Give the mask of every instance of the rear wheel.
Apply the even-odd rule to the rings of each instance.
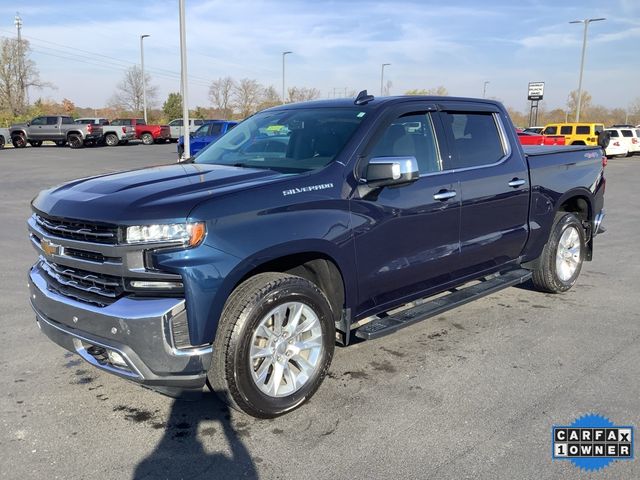
[[[145,145],[152,145],[154,142],[153,136],[149,133],[143,133],[141,137],[142,143]]]
[[[16,135],[12,137],[12,143],[15,148],[25,148],[27,143],[25,137],[22,135]]]
[[[74,149],[78,149],[83,147],[84,146],[82,138],[77,134],[70,134],[67,139],[70,148]]]
[[[108,146],[117,146],[119,142],[117,135],[113,133],[107,133],[104,138],[105,144]]]
[[[315,393],[325,376],[333,356],[335,336],[334,320],[330,305],[325,295],[315,284],[303,278],[281,273],[261,273],[249,279],[236,288],[225,304],[213,349],[214,357],[208,375],[209,385],[227,404],[254,417],[269,418],[283,414],[301,405]]]
[[[584,259],[586,239],[584,229],[578,217],[574,213],[558,212],[549,239],[534,270],[532,279],[535,286],[540,290],[553,293],[559,293],[569,290],[575,283],[580,273]]]

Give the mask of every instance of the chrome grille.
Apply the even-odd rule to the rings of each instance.
[[[118,229],[114,226],[105,226],[72,220],[62,220],[45,218],[36,214],[35,219],[36,223],[45,231],[55,236],[69,239],[94,242],[98,243],[113,244],[117,243],[118,237]]]
[[[48,261],[45,259],[41,259],[40,264],[41,268],[46,274],[58,290],[63,290],[70,292],[79,290],[91,294],[114,299],[123,293],[123,284],[122,279],[110,276],[67,267]]]

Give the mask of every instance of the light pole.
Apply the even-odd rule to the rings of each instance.
[[[584,23],[584,31],[581,61],[577,97],[576,118],[575,122],[579,122],[580,116],[582,97],[581,99],[583,73],[587,40],[588,25],[592,22],[607,20],[604,18],[593,18],[591,19],[577,20],[569,22],[571,24]]]
[[[187,68],[186,34],[185,17],[185,0],[179,0],[180,43],[181,71],[181,90],[183,109],[183,138],[184,158],[186,159],[190,158],[190,139],[188,93]]]
[[[384,89],[383,85],[384,79],[384,72],[385,66],[389,66],[392,64],[388,63],[383,63],[381,66],[381,82],[380,95],[383,96],[384,94]]]
[[[144,67],[144,58],[143,39],[150,36],[149,34],[140,35],[140,40],[141,62],[141,73],[142,79],[143,101],[143,115],[145,123],[147,123],[147,115],[146,92],[146,85]]]
[[[290,51],[284,51],[286,52],[282,52],[282,104],[286,103],[285,102],[285,59],[286,55],[294,53]]]
[[[487,86],[490,82],[491,81],[486,81],[484,82],[483,91],[483,98],[486,98],[486,94]]]

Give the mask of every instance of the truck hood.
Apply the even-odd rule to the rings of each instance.
[[[118,224],[130,224],[166,221],[183,221],[197,204],[213,196],[223,194],[268,182],[285,176],[270,170],[262,170],[227,166],[196,164],[177,164],[165,166],[152,167],[131,171],[87,178],[74,181],[40,192],[32,203],[35,210],[50,216],[90,221]]]

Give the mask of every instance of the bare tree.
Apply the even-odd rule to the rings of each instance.
[[[287,103],[302,102],[316,99],[320,97],[320,92],[317,88],[297,87],[294,86],[287,89],[288,95]]]
[[[242,118],[246,118],[256,112],[259,104],[263,88],[256,80],[245,78],[235,84],[233,88],[233,104],[236,110]]]
[[[574,90],[569,93],[567,100],[567,106],[569,113],[569,121],[574,121],[576,115],[578,99],[578,90]],[[592,97],[587,91],[583,90],[581,93],[581,115],[585,117],[588,115],[588,111],[591,106],[592,101]]]
[[[273,107],[281,104],[281,100],[280,95],[277,91],[274,86],[269,86],[263,90],[260,102],[258,106],[258,111]]]
[[[143,92],[142,73],[141,69],[138,65],[134,65],[125,71],[125,74],[122,80],[116,87],[116,91],[109,101],[110,105],[119,107],[121,109],[125,109],[137,113],[143,111]],[[145,83],[147,107],[150,108],[157,103],[158,87],[151,85],[151,78],[149,74],[145,72]]]
[[[231,118],[233,114],[232,107],[232,95],[234,91],[235,82],[230,76],[218,78],[211,83],[209,90],[209,98],[214,109],[218,110],[220,114],[223,118]]]
[[[438,87],[427,89],[415,89],[406,91],[404,95],[425,95],[444,96],[448,96],[449,94],[447,89],[443,86],[438,86]]]
[[[13,116],[20,115],[26,112],[27,106],[26,90],[31,87],[40,88],[51,85],[40,80],[39,73],[33,61],[27,57],[30,51],[29,42],[23,39],[20,43],[17,39],[4,38],[0,39],[0,108],[8,112]]]

